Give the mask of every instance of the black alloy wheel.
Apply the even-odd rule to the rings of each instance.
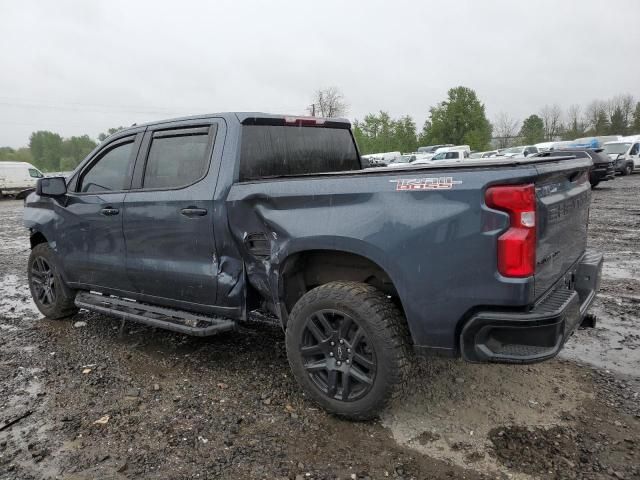
[[[53,269],[45,258],[39,256],[34,258],[31,264],[31,275],[30,277],[32,289],[34,293],[34,300],[41,305],[45,307],[50,307],[55,305],[57,297],[57,285]]]
[[[338,310],[326,309],[315,312],[306,319],[301,341],[300,348],[304,368],[317,388],[330,398],[346,402],[360,399],[370,391],[374,383],[377,369],[376,355],[370,345],[364,330],[352,317]]]

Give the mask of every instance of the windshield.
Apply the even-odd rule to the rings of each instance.
[[[629,148],[631,144],[629,143],[613,143],[611,144],[605,144],[603,148],[605,154],[624,154]]]

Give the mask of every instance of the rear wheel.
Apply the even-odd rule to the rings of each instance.
[[[376,416],[400,389],[407,376],[410,365],[409,342],[404,319],[398,309],[386,295],[369,285],[355,282],[331,282],[307,292],[296,304],[290,316],[286,334],[287,353],[292,372],[308,396],[329,412],[354,420],[364,420]]]
[[[32,249],[28,262],[28,279],[32,297],[39,311],[45,316],[52,319],[58,319],[70,316],[77,313],[78,309],[74,304],[75,291],[71,290],[62,280],[55,255],[47,243],[41,243]]]

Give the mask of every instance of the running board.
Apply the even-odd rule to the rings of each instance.
[[[156,306],[104,295],[85,292],[78,292],[75,299],[75,304],[80,308],[127,320],[145,324],[151,326],[195,336],[209,336],[221,332],[236,329],[236,321],[220,317],[211,317],[173,309]]]

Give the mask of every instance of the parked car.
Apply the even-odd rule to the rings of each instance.
[[[565,149],[543,152],[533,155],[536,157],[573,156],[577,158],[589,158],[593,161],[593,166],[590,171],[589,176],[590,183],[593,189],[601,182],[615,179],[615,168],[616,162],[608,157],[601,149]]]
[[[403,154],[398,158],[388,164],[387,167],[396,168],[403,168],[414,165],[418,165],[424,162],[428,162],[433,156],[432,154],[414,153],[409,154]]]
[[[392,163],[403,162],[402,155],[400,151],[392,151],[394,152],[377,153],[362,155],[362,158],[366,159],[370,166],[386,166]]]
[[[419,160],[413,163],[414,165],[423,164],[434,162],[442,160],[462,160],[470,157],[470,147],[467,145],[460,145],[458,146],[442,147],[437,150],[435,155],[428,159]]]
[[[368,419],[381,410],[407,378],[412,352],[460,357],[471,362],[533,363],[554,357],[577,326],[594,324],[587,312],[598,288],[603,256],[586,249],[590,188],[586,177],[592,161],[582,158],[489,159],[434,163],[401,169],[364,169],[348,121],[339,119],[298,118],[258,113],[223,113],[146,124],[125,129],[109,137],[67,177],[42,178],[25,202],[24,223],[30,232],[31,253],[26,267],[33,300],[44,316],[54,319],[72,315],[81,308],[191,335],[208,335],[236,329],[237,322],[252,320],[251,312],[259,307],[273,313],[284,330],[287,354],[293,375],[309,397],[330,412],[352,419]]]
[[[510,157],[526,157],[529,155],[538,153],[538,148],[532,145],[530,146],[517,146],[499,150],[499,156]]]
[[[478,152],[480,153],[480,157],[478,158],[490,158],[500,156],[499,151],[497,150],[489,150],[491,151]]]
[[[435,153],[439,148],[446,147],[450,147],[454,145],[452,144],[442,144],[440,145],[435,145],[418,147],[417,152],[422,153]]]
[[[570,142],[568,146],[570,148],[602,148],[603,145],[608,142],[618,141],[622,139],[622,137],[618,135],[608,135],[604,136],[585,137],[576,139]]]
[[[37,179],[41,178],[45,175],[31,164],[26,162],[0,161],[0,197],[8,195],[18,198],[22,198],[34,189],[36,185]]]
[[[640,141],[614,141],[605,143],[603,147],[604,152],[612,159],[616,161],[616,171],[624,175],[629,175],[635,170],[640,170]]]

